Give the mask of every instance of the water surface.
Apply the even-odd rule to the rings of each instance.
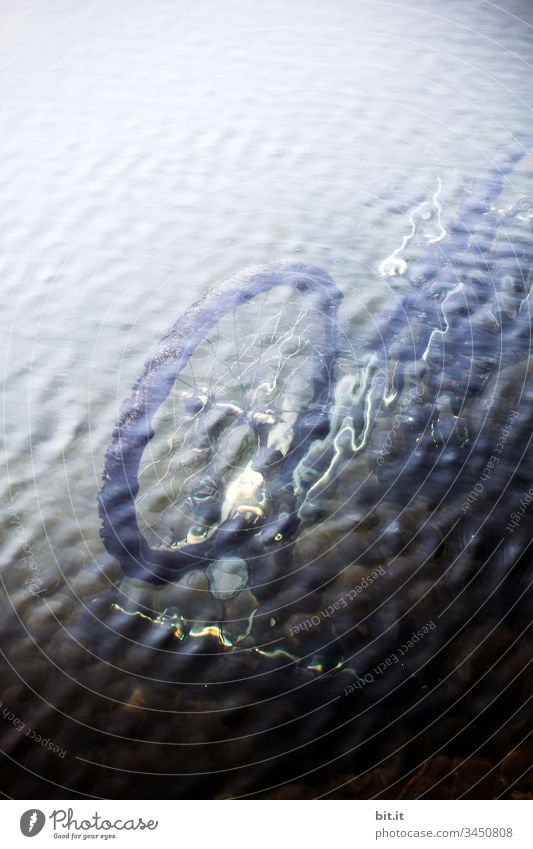
[[[496,209],[514,208],[497,232],[490,267],[483,250],[473,251],[455,273],[469,276],[466,316],[462,296],[449,304],[451,349],[438,392],[408,354],[411,376],[390,408],[383,408],[364,450],[346,458],[291,552],[290,573],[278,552],[271,556],[268,593],[245,588],[231,600],[213,596],[205,573],[187,575],[156,598],[129,581],[101,543],[97,505],[104,455],[121,407],[151,350],[181,311],[221,280],[251,265],[283,259],[324,267],[343,293],[337,407],[352,403],[383,317],[408,290],[378,272],[385,261],[433,256],[430,240],[452,225],[476,177],[487,171],[498,148],[531,129],[532,12],[528,2],[426,2],[238,3],[97,2],[86,6],[57,0],[43,5],[5,3],[2,24],[2,251],[5,473],[2,559],[3,793],[18,798],[281,795],[286,796],[519,796],[526,793],[527,605],[529,454],[531,399],[529,359],[530,210],[514,206],[521,195],[531,196],[531,158],[507,175]],[[483,370],[479,351],[457,349],[485,321],[496,367]],[[173,608],[199,636],[180,639],[175,617],[157,623],[134,612]],[[405,314],[404,347],[427,330],[425,315]],[[212,626],[228,620],[240,623],[224,642]],[[480,245],[491,223],[480,214],[476,224]],[[416,239],[397,252],[417,221]],[[441,410],[437,420],[417,399]],[[257,609],[249,635],[242,626]]]

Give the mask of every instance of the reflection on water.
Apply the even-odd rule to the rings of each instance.
[[[377,21],[375,5],[276,5],[251,13],[237,2],[188,10],[186,21],[164,4],[117,5],[103,15],[68,16],[59,1],[11,25],[11,43],[25,54],[44,13],[49,34],[22,69],[14,49],[6,77],[12,93],[5,112],[7,208],[1,220],[5,285],[7,504],[2,551],[3,583],[1,730],[6,792],[19,798],[87,796],[353,796],[520,797],[527,793],[528,604],[531,491],[531,160],[524,130],[528,100],[526,4],[513,4],[513,17],[483,3],[409,10],[391,3]],[[108,499],[121,540],[138,521],[139,533],[108,553],[101,539],[97,500],[104,457],[120,409],[156,340],[184,312],[200,332],[186,365],[136,432],[140,480],[125,500]],[[214,281],[281,256],[290,268],[323,267],[343,293],[337,316],[304,290],[285,285],[241,303],[208,326],[202,313],[184,311],[199,298],[212,303]],[[176,565],[175,573],[147,574],[146,563]]]

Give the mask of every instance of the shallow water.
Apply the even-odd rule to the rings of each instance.
[[[527,625],[531,405],[529,288],[531,263],[531,208],[519,198],[532,196],[530,155],[509,172],[494,205],[502,220],[471,211],[465,224],[476,233],[435,295],[437,314],[411,296],[433,262],[454,238],[454,223],[500,147],[531,127],[531,9],[529,3],[363,3],[223,4],[141,3],[94,3],[80,12],[69,2],[4,6],[2,98],[2,336],[5,340],[5,464],[2,563],[2,704],[3,792],[19,798],[277,795],[518,796],[527,793]],[[205,565],[160,588],[126,576],[100,540],[97,501],[105,453],[121,406],[158,339],[189,304],[244,267],[280,259],[317,265],[332,275],[341,292],[339,350],[324,467],[306,472],[307,497],[296,537],[257,554],[259,566],[229,599],[227,580]],[[229,334],[217,361],[236,362],[242,349]],[[446,318],[447,336],[431,335],[436,314]],[[220,376],[204,350],[205,374]],[[270,347],[279,352],[284,337],[279,328]],[[326,479],[336,436],[337,460]],[[183,415],[167,407],[170,425]],[[374,353],[381,369],[367,372]]]

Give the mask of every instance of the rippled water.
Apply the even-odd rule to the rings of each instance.
[[[235,796],[522,796],[527,793],[529,567],[532,403],[529,365],[533,174],[531,153],[510,164],[530,143],[532,16],[529,3],[360,3],[174,4],[159,2],[73,4],[56,0],[41,7],[7,3],[2,28],[2,242],[5,468],[2,561],[2,705],[3,793],[17,798]],[[318,410],[321,426],[285,477],[273,470],[260,509],[270,523],[161,586],[125,572],[102,544],[97,501],[105,455],[122,404],[160,338],[189,305],[246,267],[280,260],[323,268],[340,289],[337,354],[329,401]],[[158,413],[149,455],[144,456],[136,516],[151,545],[175,550],[221,520],[204,506],[223,503],[233,474],[254,456],[253,428],[237,415],[223,437],[215,401],[266,414],[284,455],[292,412],[310,405],[310,355],[324,344],[321,316],[301,295],[286,294],[245,304],[207,337]],[[207,468],[221,498],[204,489],[206,466],[192,464],[190,452],[212,446],[219,466]],[[501,192],[485,179],[502,172]],[[259,397],[275,375],[276,392]],[[298,508],[298,524],[283,523]]]

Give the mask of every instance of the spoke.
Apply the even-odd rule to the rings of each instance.
[[[311,397],[310,378],[312,371],[310,359],[317,356],[324,341],[324,329],[311,302],[288,286],[279,291],[264,293],[226,316],[212,328],[198,347],[185,372],[176,379],[166,410],[154,424],[155,434],[148,447],[139,474],[140,491],[137,500],[140,520],[161,540],[176,536],[175,542],[184,541],[190,528],[197,524],[209,532],[209,516],[217,516],[229,490],[239,492],[239,480],[249,466],[261,445],[268,445],[251,426],[245,424],[254,414],[272,410],[272,421],[284,428],[289,439],[295,418]],[[218,495],[209,495],[198,500],[192,494],[208,480]],[[204,394],[208,399],[203,407],[191,412],[186,399],[200,399]],[[265,420],[266,434],[274,425]],[[243,499],[248,491],[243,479]]]

